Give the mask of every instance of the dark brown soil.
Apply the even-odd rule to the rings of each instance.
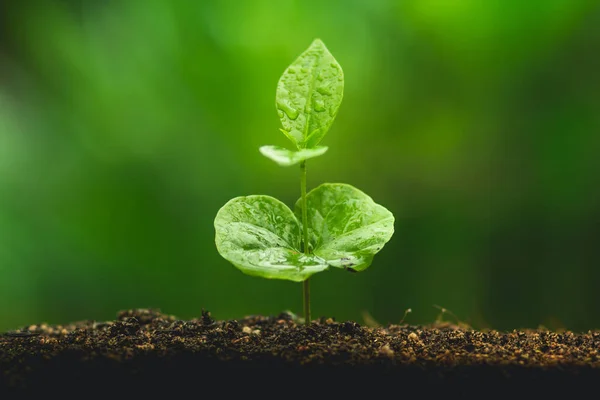
[[[55,390],[131,391],[138,394],[183,389],[195,397],[208,394],[221,395],[227,398],[233,394],[249,396],[258,391],[262,396],[298,394],[310,399],[316,394],[358,395],[405,394],[409,393],[483,396],[528,394],[532,395],[557,394],[573,395],[596,389],[600,382],[600,332],[577,333],[536,330],[507,332],[470,330],[451,325],[366,327],[353,322],[336,322],[331,319],[320,319],[307,327],[297,324],[292,316],[284,313],[274,317],[251,316],[238,321],[214,321],[208,312],[198,319],[185,321],[151,310],[130,310],[118,314],[117,320],[105,322],[85,321],[64,326],[34,325],[0,335],[0,399],[5,392],[46,393]]]

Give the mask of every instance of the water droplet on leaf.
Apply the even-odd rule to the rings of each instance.
[[[294,120],[298,117],[299,113],[298,111],[287,103],[282,101],[281,101],[277,103],[277,108],[285,113],[289,119]]]
[[[323,95],[331,95],[332,93],[329,87],[325,86],[324,86],[317,88],[317,92]]]
[[[314,109],[319,112],[325,111],[325,105],[323,100],[315,100]]]

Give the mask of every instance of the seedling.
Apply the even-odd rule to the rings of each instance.
[[[382,206],[377,204],[367,195],[351,185],[338,183],[325,183],[307,193],[306,186],[307,173],[306,160],[323,155],[329,148],[318,145],[330,128],[342,101],[344,83],[343,70],[321,40],[316,39],[284,72],[278,83],[276,94],[276,107],[282,126],[281,131],[296,148],[291,150],[275,146],[264,146],[259,149],[262,154],[282,166],[300,165],[300,198],[296,203],[293,211],[276,198],[264,195],[236,197],[225,204],[218,212],[215,219],[216,247],[220,255],[246,274],[265,278],[290,280],[303,283],[304,315],[305,325],[310,323],[310,292],[309,279],[312,275],[332,267],[354,272],[362,271],[369,267],[375,254],[390,240],[394,230],[394,218],[392,213]]]

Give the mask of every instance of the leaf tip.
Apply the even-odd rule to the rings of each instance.
[[[274,146],[268,145],[262,145],[264,146],[260,146],[259,149],[260,153],[261,153],[266,156],[269,152],[269,150]]]
[[[311,44],[311,47],[325,47],[325,45],[323,41],[319,38],[315,38]]]

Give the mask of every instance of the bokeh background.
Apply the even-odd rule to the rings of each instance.
[[[434,305],[449,309],[462,321],[478,328],[536,328],[584,330],[600,328],[600,2],[591,0],[245,0],[199,1],[139,0],[119,1],[5,1],[0,8],[0,331],[38,322],[61,323],[82,319],[111,320],[119,309],[153,307],[185,319],[199,316],[203,307],[219,319],[293,311],[301,314],[301,284],[245,276],[219,256],[214,245],[213,219],[219,208],[233,196],[268,193],[292,206],[299,195],[299,169],[281,168],[259,154],[258,147],[265,144],[285,145],[274,104],[276,83],[283,71],[316,37],[321,37],[345,70],[345,95],[337,120],[323,142],[330,152],[308,163],[309,188],[324,182],[346,182],[360,188],[396,215],[396,233],[367,271],[357,274],[329,270],[312,278],[313,314],[363,322],[366,314],[382,324],[399,322],[407,308],[413,309],[406,322],[432,323],[441,313]]]

